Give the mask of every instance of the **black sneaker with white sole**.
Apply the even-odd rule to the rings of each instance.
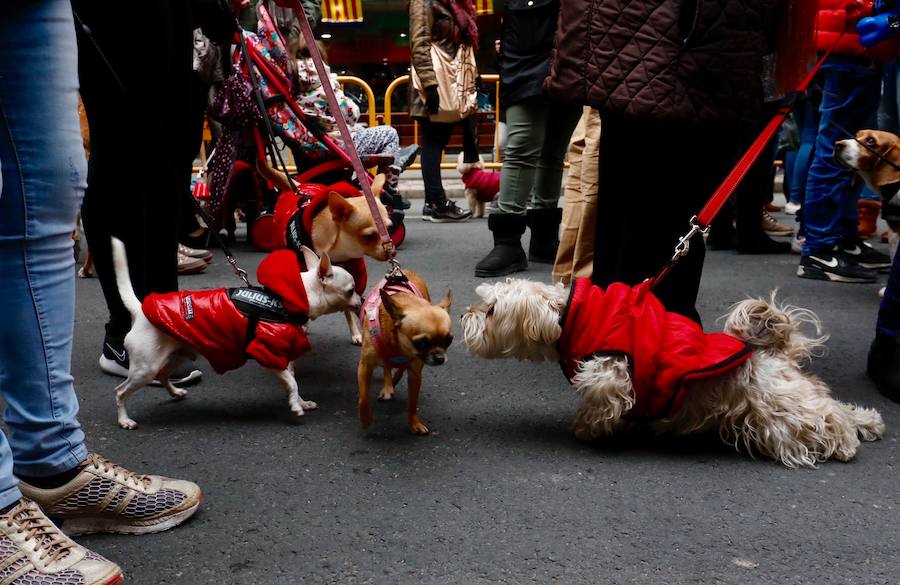
[[[443,204],[435,205],[426,203],[423,209],[422,215],[424,220],[436,223],[445,223],[464,222],[470,220],[473,211],[460,209],[453,201],[447,200]]]
[[[868,243],[861,240],[857,240],[849,244],[842,244],[838,249],[862,267],[879,271],[886,271],[890,269],[891,265],[891,260],[889,255],[880,252]]]
[[[129,371],[129,361],[127,351],[124,346],[123,339],[107,335],[104,341],[103,349],[99,361],[100,369],[107,374],[123,378],[127,378]],[[203,373],[189,364],[183,364],[170,373],[169,378],[173,385],[181,387],[199,383]],[[153,380],[151,384],[158,386],[162,385],[157,380]]]
[[[838,250],[827,252],[812,253],[801,257],[800,265],[798,266],[797,275],[802,278],[849,283],[872,283],[877,281],[877,272],[871,269],[862,266],[846,254]]]

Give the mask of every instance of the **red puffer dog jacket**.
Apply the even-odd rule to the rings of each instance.
[[[737,367],[749,358],[751,351],[746,343],[730,335],[722,333],[705,334],[700,325],[684,316],[667,311],[651,291],[651,280],[634,287],[619,283],[611,284],[605,291],[585,278],[575,280],[567,306],[561,317],[562,333],[558,343],[561,367],[570,382],[577,372],[579,361],[601,356],[625,355],[628,359],[635,395],[635,404],[626,417],[630,419],[652,419],[672,416],[679,410],[685,397],[685,383],[721,375]]]
[[[249,358],[268,368],[283,370],[291,362],[311,349],[303,326],[308,319],[309,302],[300,274],[301,270],[296,254],[287,250],[279,250],[264,258],[257,271],[257,278],[264,288],[246,288],[187,291],[148,295],[142,303],[142,310],[149,321],[159,329],[189,345],[208,360],[216,372],[221,373],[241,367]]]
[[[302,195],[288,191],[283,192],[279,195],[274,212],[275,225],[274,230],[277,247],[296,251],[299,257],[300,246],[306,246],[314,251],[311,234],[313,219],[316,214],[328,204],[328,194],[333,191],[347,198],[361,196],[359,190],[349,182],[344,181],[328,186],[312,183],[301,184],[298,189]],[[367,270],[363,257],[334,263],[347,270],[354,279],[356,292],[361,295],[365,292],[367,281]]]

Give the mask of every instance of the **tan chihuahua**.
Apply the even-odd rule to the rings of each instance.
[[[452,321],[449,314],[452,296],[450,289],[438,303],[433,305],[426,283],[413,271],[404,271],[408,281],[400,282],[383,280],[370,291],[360,313],[363,335],[362,349],[358,369],[359,400],[358,405],[360,420],[363,428],[368,428],[374,419],[369,399],[369,389],[373,370],[380,366],[384,371],[384,385],[378,396],[379,401],[392,401],[396,386],[404,371],[408,371],[408,386],[409,390],[407,412],[408,425],[411,432],[418,435],[428,434],[429,430],[418,415],[418,401],[424,365],[436,366],[447,363],[447,350],[452,341]]]

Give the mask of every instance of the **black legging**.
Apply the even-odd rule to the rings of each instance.
[[[420,119],[422,134],[421,166],[425,192],[426,203],[433,205],[442,205],[447,199],[441,180],[441,170],[440,166],[443,152],[449,141],[455,126],[455,123],[436,123],[426,119]],[[478,140],[476,116],[472,115],[461,122],[463,131],[464,162],[478,162]]]
[[[196,133],[190,122],[192,58],[192,34],[191,3],[180,0],[152,0],[109,4],[90,0],[73,0],[73,11],[90,29],[92,40],[77,23],[81,92],[90,126],[91,155],[82,215],[89,246],[110,314],[108,334],[123,335],[130,327],[130,316],[119,297],[112,266],[110,236],[116,236],[126,244],[132,282],[139,299],[151,292],[177,291],[177,226],[185,190],[189,184],[190,168],[182,153],[188,140],[182,133]],[[125,88],[124,94],[102,58],[106,57]],[[94,45],[95,40],[103,53],[102,57]]]
[[[607,114],[602,119],[602,134],[599,147],[599,176],[593,273],[593,282],[604,287],[615,281],[635,285],[656,274],[668,261],[678,240],[689,228],[689,221],[719,184],[736,158],[735,132],[697,128],[690,125],[631,119]],[[705,255],[705,247],[701,237],[694,237],[690,250],[654,292],[668,309],[700,322],[700,318],[695,306]]]

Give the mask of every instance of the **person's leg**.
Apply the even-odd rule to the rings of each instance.
[[[506,214],[524,215],[534,187],[538,163],[542,153],[550,106],[544,99],[534,99],[509,106],[506,111],[508,134],[507,145],[501,173],[501,183],[498,202],[500,212]]]
[[[880,79],[876,70],[840,61],[829,61],[823,66],[824,86],[820,112],[821,116],[813,161],[808,174],[804,207],[806,242],[804,246],[804,255],[829,253],[845,236],[848,226],[856,227],[856,192],[853,188],[853,172],[840,165],[834,158],[834,143],[838,140],[845,138],[844,132],[855,133],[869,120],[878,103]]]
[[[453,128],[453,124],[436,123],[426,119],[422,119],[420,125],[422,142],[421,163],[426,202],[426,206],[441,207],[447,200],[442,184],[440,167],[443,151],[449,141]]]
[[[867,373],[876,383],[882,393],[896,402],[900,402],[900,249],[894,256],[892,267],[878,315],[876,330],[876,335],[869,352],[867,368]]]
[[[74,267],[71,238],[87,175],[77,114],[78,82],[76,75],[76,50],[71,11],[66,1],[10,5],[0,23],[0,124],[0,165],[2,172],[0,203],[0,292],[10,317],[0,329],[0,390],[6,405],[4,417],[8,429],[9,447],[0,440],[0,506],[8,505],[17,496],[12,476],[13,460],[16,474],[32,476],[56,475],[74,468],[87,458],[83,433],[76,417],[79,408],[70,371],[75,306]]]
[[[670,258],[678,239],[689,229],[689,221],[720,182],[735,158],[731,153],[736,152],[734,132],[702,129],[683,124],[673,124],[609,115],[603,118],[598,160],[599,174],[593,270],[592,281],[603,288],[616,281],[634,285],[657,274]],[[706,249],[701,237],[692,239],[689,252],[654,291],[668,310],[684,315],[699,322],[699,314],[695,307]],[[654,173],[646,173],[646,159],[633,155],[645,148],[646,136],[653,136],[655,147],[668,156],[655,158]],[[691,161],[696,152],[705,150],[708,154],[701,173]],[[709,150],[708,144],[715,144],[717,149]]]
[[[90,37],[82,27],[77,27],[81,92],[90,125],[92,148],[82,217],[91,253],[110,313],[100,366],[106,373],[127,376],[128,363],[122,340],[132,321],[119,296],[112,264],[110,237],[115,236],[125,242],[134,289],[140,299],[150,293],[177,290],[177,245],[180,210],[190,178],[190,167],[185,159],[185,132],[196,133],[191,124],[191,35],[190,3],[167,0],[123,4],[115,11],[90,0],[73,0],[73,9],[80,20],[90,29]],[[123,134],[123,125],[138,115],[144,121],[139,139],[130,141],[129,148],[122,148],[128,133]],[[131,22],[129,34],[138,50],[120,51],[122,21]],[[176,384],[200,379],[199,370],[189,369],[171,375]],[[140,160],[142,172],[136,174],[132,165]]]
[[[399,137],[397,131],[391,126],[382,125],[356,130],[353,135],[353,141],[360,156],[380,154],[388,154],[396,156],[400,149],[399,142]]]
[[[558,206],[566,149],[573,130],[581,116],[581,108],[551,102],[546,118],[543,146],[537,163],[532,192],[532,208],[527,211],[526,220],[531,232],[528,256],[530,261],[553,264],[559,244],[559,229],[562,211]]]
[[[463,150],[464,154],[463,163],[474,163],[480,161],[478,141],[478,119],[477,115],[473,114],[461,122],[463,137]]]
[[[580,209],[583,198],[581,192],[581,172],[582,154],[585,142],[585,126],[590,108],[584,106],[582,115],[571,137],[568,151],[569,169],[564,188],[564,198],[560,242],[552,273],[553,280],[568,285],[572,277],[575,248],[580,222]]]
[[[596,207],[598,192],[598,168],[599,144],[602,139],[602,126],[599,111],[590,109],[587,120],[585,146],[582,156],[581,183],[582,204],[579,213],[579,225],[573,261],[573,278],[591,277],[593,263]]]
[[[816,105],[812,94],[809,90],[803,97],[799,99],[795,107],[795,116],[798,126],[800,143],[796,155],[794,164],[793,175],[790,182],[791,186],[788,198],[791,203],[802,204],[805,197],[806,184],[810,166],[813,159],[818,131],[818,126],[816,120]]]

